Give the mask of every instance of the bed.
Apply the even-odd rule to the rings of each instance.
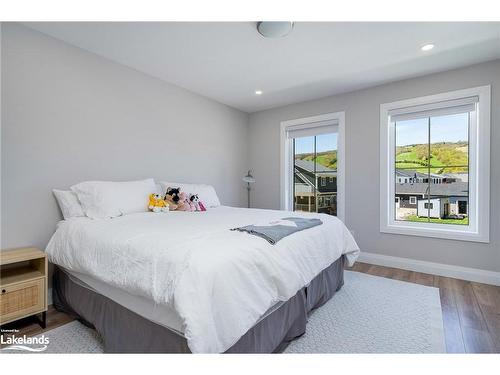
[[[106,352],[203,353],[267,353],[280,351],[286,343],[305,333],[308,313],[328,301],[343,284],[344,264],[352,265],[360,252],[351,234],[339,219],[328,215],[219,206],[203,212],[135,213],[107,220],[93,220],[82,216],[60,222],[46,249],[50,261],[56,265],[53,288],[54,307],[71,314],[99,332],[103,338]],[[274,245],[257,236],[230,230],[235,227],[278,220],[286,216],[321,218],[322,224],[287,236]]]

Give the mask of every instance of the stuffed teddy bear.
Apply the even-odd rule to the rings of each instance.
[[[189,198],[189,199],[191,203],[194,208],[193,211],[206,211],[206,209],[203,204],[199,199],[199,198],[198,194],[191,194]]]
[[[178,188],[172,188],[168,187],[164,197],[164,201],[170,206],[170,210],[177,210],[179,201],[179,197],[180,189]]]
[[[194,206],[189,199],[188,195],[184,192],[181,191],[179,194],[179,200],[180,204],[179,205],[178,210],[187,211],[194,211]]]
[[[189,204],[189,200],[186,194],[179,189],[181,188],[172,188],[168,187],[164,199],[170,206],[170,210],[185,211],[191,211],[191,205]]]
[[[149,202],[148,207],[151,211],[156,213],[163,212],[168,212],[170,208],[166,201],[162,199],[160,194],[159,194],[154,193],[149,195]]]

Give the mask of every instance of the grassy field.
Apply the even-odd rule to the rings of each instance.
[[[468,217],[467,217],[463,219],[439,219],[431,218],[430,221],[431,223],[446,224],[464,225],[468,225],[469,223]],[[428,218],[423,217],[419,217],[415,215],[413,215],[405,218],[405,220],[415,222],[428,222]]]
[[[397,168],[413,168],[417,169],[418,168],[422,169],[423,174],[428,166],[428,160],[423,160],[419,159],[415,150],[412,150],[408,152],[402,152],[397,154],[396,158]],[[443,165],[436,157],[431,157],[430,164],[432,173],[437,173],[442,168],[438,168]]]
[[[316,162],[319,164],[332,169],[336,169],[337,167],[337,151],[329,151],[327,152],[317,153],[316,158]],[[298,159],[312,161],[314,160],[314,154],[309,153],[307,154],[300,154],[295,156],[297,160]]]
[[[467,172],[468,158],[468,144],[465,142],[457,142],[455,143],[437,143],[431,144],[431,154],[429,159],[429,150],[428,145],[423,144],[419,144],[397,147],[396,152],[396,162],[398,168],[405,168],[409,169],[414,168],[421,168],[422,171],[430,166],[431,173],[441,174],[442,173],[452,173]],[[446,166],[453,166],[451,167],[443,168]]]

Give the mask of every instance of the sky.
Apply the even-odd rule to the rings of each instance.
[[[447,142],[468,141],[468,113],[459,114],[433,117],[431,119],[431,143],[442,142]],[[396,123],[396,146],[403,146],[413,144],[422,144],[428,142],[428,128],[427,119],[421,119],[402,121]]]
[[[326,151],[337,150],[337,133],[331,133],[327,134],[316,136],[316,152],[318,153]],[[314,136],[308,136],[310,137],[295,138],[295,154],[310,153],[314,152]]]

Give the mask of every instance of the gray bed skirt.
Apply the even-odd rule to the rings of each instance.
[[[70,314],[84,324],[97,330],[103,339],[105,352],[112,353],[190,353],[186,339],[177,332],[155,323],[131,311],[110,299],[73,281],[66,272],[56,267],[53,286],[53,304],[56,309]],[[283,351],[290,341],[305,333],[308,314],[314,309],[326,303],[343,285],[345,257],[342,256],[314,278],[309,285],[301,289],[291,298],[258,322],[237,341],[226,353],[270,353]]]

